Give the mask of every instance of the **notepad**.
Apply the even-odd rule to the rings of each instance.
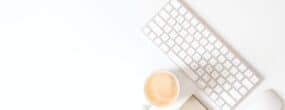
[[[193,97],[189,98],[187,102],[181,107],[181,110],[207,110],[207,108],[202,104],[200,102],[196,97]]]

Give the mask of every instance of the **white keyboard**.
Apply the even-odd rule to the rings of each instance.
[[[233,110],[261,81],[261,77],[234,53],[231,48],[228,48],[226,44],[218,37],[203,23],[194,15],[193,11],[186,7],[177,0],[170,0],[147,24],[143,29],[144,32],[153,43],[157,45],[163,52],[167,54],[169,58],[185,71],[189,77],[205,94],[216,106],[220,110]]]

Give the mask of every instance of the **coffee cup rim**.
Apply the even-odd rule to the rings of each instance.
[[[175,75],[176,74],[166,70],[156,70],[158,71],[154,71],[147,77],[150,77],[152,75],[160,72],[169,74],[170,75],[174,78],[175,82],[176,82],[177,90],[175,97],[174,99],[173,97],[173,99],[168,105],[164,106],[156,106],[158,107],[166,107],[170,106],[176,102],[179,96],[181,90],[180,83],[178,80],[177,76]],[[145,97],[149,100],[147,96]],[[157,105],[153,105],[155,106]],[[146,84],[146,81],[145,82]]]

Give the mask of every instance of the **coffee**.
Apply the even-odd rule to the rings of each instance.
[[[176,99],[178,92],[178,85],[175,77],[174,77],[167,72],[161,71],[154,73],[146,79],[145,85],[144,88],[144,92],[146,97],[150,102],[151,103],[159,107],[163,107],[168,105]]]

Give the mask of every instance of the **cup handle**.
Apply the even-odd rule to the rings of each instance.
[[[142,110],[150,110],[151,105],[149,104],[143,104]]]

